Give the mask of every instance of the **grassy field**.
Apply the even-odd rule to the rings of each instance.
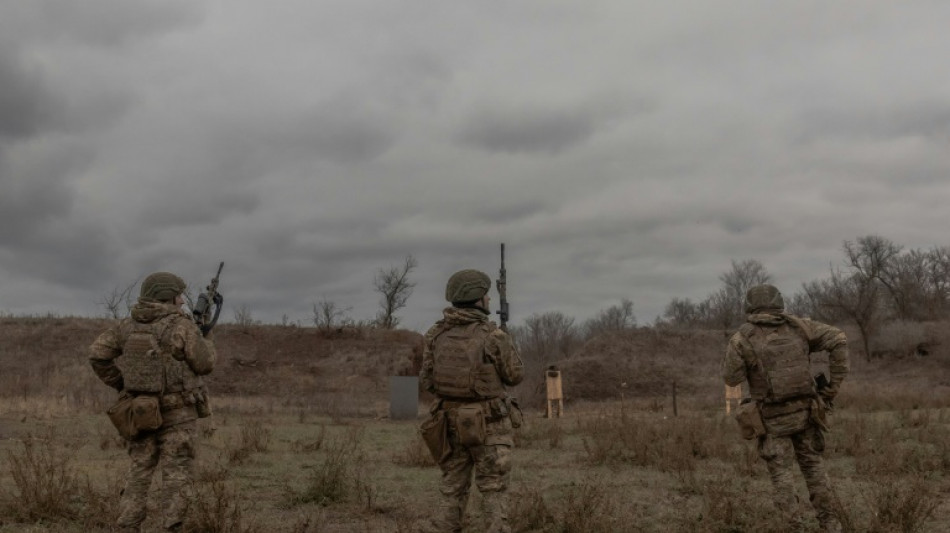
[[[193,532],[404,532],[427,516],[436,499],[439,474],[417,436],[418,421],[388,421],[385,374],[396,366],[392,353],[414,353],[408,332],[384,339],[327,340],[333,347],[321,344],[308,332],[292,331],[295,343],[321,355],[293,365],[302,356],[272,342],[279,332],[250,333],[223,330],[219,344],[223,356],[212,418],[201,420],[196,504],[188,525]],[[725,414],[711,349],[693,351],[675,417],[669,396],[627,394],[595,402],[571,399],[562,419],[544,419],[536,402],[527,409],[525,426],[517,431],[511,490],[513,531],[563,532],[692,531],[706,532],[787,531],[770,507],[770,480],[751,443],[740,439],[734,421]],[[102,412],[114,398],[87,370],[84,349],[101,324],[86,325],[65,321],[8,329],[0,359],[0,532],[106,532],[113,522],[128,460],[122,443]],[[855,361],[854,374],[841,393],[827,441],[826,461],[853,531],[950,531],[950,507],[945,503],[950,487],[950,382],[945,379],[946,356],[938,353],[924,361]],[[379,372],[341,373],[329,360],[345,360],[341,353]],[[477,491],[470,501],[466,532],[483,530]],[[258,390],[266,379],[290,379],[298,377],[277,394]],[[797,490],[812,531],[817,529],[801,480]],[[146,531],[158,531],[153,500]],[[254,346],[247,338],[270,345],[269,349]],[[236,389],[245,381],[251,392]]]
[[[732,420],[719,411],[652,412],[649,407],[614,402],[575,406],[559,420],[530,416],[518,434],[512,488],[514,531],[784,531],[771,512],[767,474],[750,443],[740,440]],[[416,422],[314,416],[305,411],[281,409],[278,402],[219,399],[214,418],[202,421],[198,484],[199,499],[191,524],[194,530],[221,532],[411,531],[415,521],[424,517],[435,500],[438,475],[416,435]],[[864,412],[842,410],[834,415],[834,429],[828,439],[828,466],[855,531],[946,531],[950,523],[950,510],[942,503],[950,486],[945,473],[950,462],[950,408]],[[0,531],[109,531],[128,458],[104,416],[77,413],[72,416],[4,418],[0,446],[4,467],[0,482],[3,510]],[[471,500],[468,531],[480,531],[479,497]],[[807,503],[803,484],[799,496]]]

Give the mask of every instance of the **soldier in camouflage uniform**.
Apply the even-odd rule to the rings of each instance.
[[[489,290],[492,282],[485,273],[475,270],[462,270],[450,277],[446,289],[446,299],[453,305],[443,310],[443,317],[426,334],[420,378],[423,388],[439,397],[431,410],[434,416],[442,412],[446,416],[451,452],[438,463],[442,471],[440,487],[442,498],[435,515],[422,531],[445,533],[460,532],[474,470],[474,482],[482,496],[490,524],[487,531],[491,533],[509,532],[507,490],[510,476],[513,420],[520,426],[520,410],[507,395],[505,387],[519,384],[523,378],[523,364],[509,335],[489,320]],[[476,439],[467,428],[475,412],[475,425],[485,424]]]
[[[793,487],[793,468],[796,461],[805,479],[822,531],[841,531],[840,506],[822,463],[822,453],[824,449],[825,411],[829,408],[849,370],[847,339],[840,329],[815,321],[784,313],[784,301],[778,289],[771,285],[759,285],[748,290],[746,298],[747,321],[730,339],[722,364],[724,382],[732,387],[748,380],[750,396],[757,404],[765,434],[758,437],[758,453],[766,462],[774,488],[774,500],[777,510],[793,522],[800,520],[797,511],[798,504]],[[810,352],[829,352],[830,384],[816,392],[810,365]]]
[[[134,396],[149,394],[159,397],[162,421],[161,428],[133,438],[127,445],[131,463],[126,486],[121,495],[118,531],[139,532],[146,517],[146,500],[154,471],[161,462],[160,504],[163,516],[162,525],[168,531],[181,531],[187,508],[193,496],[192,481],[197,434],[196,419],[209,414],[205,392],[200,377],[213,371],[216,355],[210,332],[204,338],[198,327],[181,309],[185,284],[178,276],[163,271],[149,275],[142,283],[139,300],[131,310],[131,317],[122,320],[101,334],[90,347],[90,364],[101,380],[123,394]]]

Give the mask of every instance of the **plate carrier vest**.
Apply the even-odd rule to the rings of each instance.
[[[753,399],[767,403],[778,403],[815,394],[809,356],[810,351],[804,324],[792,317],[788,317],[788,321],[778,326],[762,325],[747,323],[740,327],[739,331],[751,344],[758,363],[749,376],[750,393]]]
[[[158,395],[166,393],[188,391],[200,386],[199,379],[184,360],[179,360],[172,355],[168,346],[163,347],[160,341],[169,327],[174,325],[175,315],[170,315],[150,323],[142,323],[131,321],[132,328],[122,348],[122,373],[125,389],[134,393],[154,394]]]
[[[433,381],[436,394],[441,397],[468,400],[480,400],[501,397],[505,392],[497,371],[491,362],[486,362],[484,350],[487,339],[491,331],[491,326],[487,323],[476,322],[469,325],[452,327],[445,329],[437,335],[433,343]]]

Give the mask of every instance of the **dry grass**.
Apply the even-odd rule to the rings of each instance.
[[[201,421],[197,498],[188,527],[198,532],[409,532],[437,501],[439,473],[418,437],[417,423],[386,420],[386,374],[413,356],[415,337],[410,333],[320,335],[306,328],[259,328],[220,332],[221,371],[211,384],[215,417]],[[590,345],[583,358],[594,358],[599,345],[620,362],[628,387],[611,387],[619,374],[608,377],[597,401],[571,396],[563,419],[541,419],[542,404],[526,409],[526,423],[516,434],[511,519],[514,532],[786,531],[787,527],[772,509],[768,476],[752,444],[739,438],[733,421],[722,413],[722,388],[716,377],[720,345],[719,333],[677,333],[669,338],[638,332],[610,344]],[[115,394],[97,382],[86,365],[83,350],[106,322],[52,317],[17,321],[0,319],[7,340],[0,348],[0,532],[105,532],[113,521],[127,459],[103,413]],[[934,349],[927,358],[854,361],[854,372],[837,403],[825,457],[853,531],[945,531],[950,529],[950,508],[942,502],[950,487],[950,375],[949,356]],[[473,492],[466,521],[470,533],[484,526],[480,496]],[[818,530],[801,480],[797,492],[805,508],[805,531]],[[679,416],[673,417],[669,380],[674,369],[679,386]],[[566,380],[577,379],[583,357],[573,369],[564,369]],[[153,511],[145,527],[158,529]]]

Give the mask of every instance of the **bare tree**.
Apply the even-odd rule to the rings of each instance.
[[[707,322],[709,327],[721,329],[724,336],[728,337],[732,334],[732,330],[741,322],[744,316],[744,298],[738,301],[733,291],[726,287],[723,287],[708,297],[705,303]]]
[[[686,328],[695,326],[700,320],[699,310],[697,305],[692,302],[689,298],[682,299],[678,298],[673,298],[666,307],[663,314],[664,319],[672,326]]]
[[[376,323],[380,328],[393,329],[398,325],[399,319],[394,314],[399,310],[404,308],[415,287],[415,283],[409,281],[409,275],[418,265],[417,261],[411,254],[406,256],[402,264],[398,266],[393,266],[388,269],[380,269],[374,279],[374,289],[382,295],[379,302],[380,308],[376,317]]]
[[[242,305],[234,309],[234,318],[235,322],[240,328],[241,332],[247,333],[251,326],[255,325],[257,322],[253,319],[251,311],[246,304],[242,304]]]
[[[747,292],[751,287],[771,282],[772,278],[762,263],[754,259],[748,259],[740,261],[731,261],[732,269],[720,275],[719,279],[723,284],[723,293],[719,296],[721,300],[720,304],[721,309],[731,321],[728,326],[737,325],[745,315],[745,297]]]
[[[102,306],[106,311],[107,318],[119,319],[124,317],[129,311],[134,303],[134,288],[138,282],[137,280],[124,287],[116,286],[112,288],[111,292],[104,294],[97,304]]]
[[[574,323],[574,318],[567,316],[560,312],[555,311],[541,314],[534,314],[527,318],[523,326],[514,326],[509,330],[525,363],[530,366],[529,370],[533,372],[546,368],[551,361],[569,357],[579,341],[577,328]]]
[[[588,338],[610,331],[617,331],[629,329],[636,327],[637,323],[633,310],[633,303],[631,300],[624,298],[619,305],[614,305],[606,309],[600,311],[596,317],[585,322],[584,326],[585,336]]]
[[[313,305],[313,319],[315,326],[319,327],[327,331],[331,330],[337,323],[345,320],[347,314],[351,309],[350,307],[344,308],[339,307],[335,302],[328,300],[325,297],[319,302]]]

